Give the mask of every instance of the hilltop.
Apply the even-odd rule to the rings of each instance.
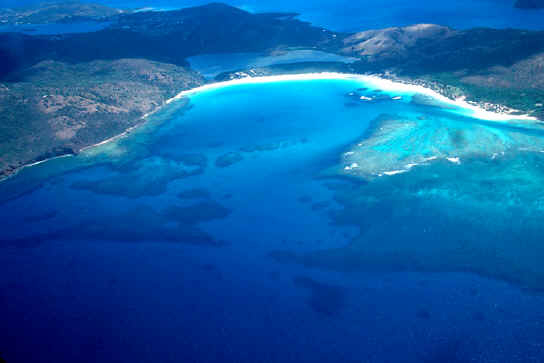
[[[31,36],[12,33],[0,35],[0,111],[0,175],[8,175],[21,166],[57,155],[76,153],[81,149],[116,135],[141,122],[142,115],[157,109],[169,98],[183,90],[201,85],[204,81],[202,77],[189,69],[186,57],[197,54],[223,52],[254,52],[269,51],[291,47],[324,47],[336,41],[333,33],[296,19],[295,14],[254,14],[221,4],[210,5],[167,12],[122,13],[109,28],[93,33],[46,36]]]
[[[20,34],[0,34],[0,79],[17,70],[47,59],[72,62],[87,62],[98,59],[107,60],[126,58],[141,58],[183,66],[187,64],[185,58],[195,55],[209,53],[244,52],[261,52],[294,47],[329,49],[337,49],[340,45],[341,35],[296,19],[293,14],[253,14],[227,5],[215,3],[208,5],[173,11],[121,14],[111,26],[103,30],[90,33],[36,37],[27,36]]]
[[[43,61],[27,69],[16,82],[0,83],[0,177],[8,175],[23,165],[60,155],[77,153],[80,149],[117,135],[142,122],[141,118],[144,114],[154,111],[181,90],[195,87],[203,84],[203,79],[197,74],[183,67],[138,59],[122,59],[113,61],[95,61],[87,63],[72,64],[53,61]]]
[[[544,32],[508,29],[500,30],[483,28],[464,30],[456,30],[437,25],[427,24],[420,24],[408,27],[366,31],[345,37],[341,53],[347,55],[360,57],[361,61],[353,65],[357,72],[385,72],[409,80],[415,80],[452,98],[462,95],[485,106],[489,103],[505,105],[532,114],[544,120],[544,109],[541,105],[544,101]]]
[[[376,73],[408,82],[422,84],[452,98],[463,96],[489,109],[501,111],[503,105],[544,118],[544,32],[507,29],[483,29],[457,30],[438,25],[427,24],[371,30],[351,34],[334,32],[299,20],[296,14],[255,14],[223,4],[213,4],[173,11],[155,12],[117,13],[106,29],[91,33],[42,36],[0,33],[0,142],[0,173],[7,175],[22,165],[54,155],[78,152],[81,148],[97,143],[141,122],[142,115],[157,108],[174,93],[205,83],[204,79],[190,69],[186,59],[190,56],[213,53],[256,52],[275,54],[291,49],[312,49],[354,57],[359,60],[349,65],[323,62],[284,65],[255,70],[252,74],[286,73],[331,70],[355,73]],[[221,74],[218,79],[229,78]]]
[[[102,21],[125,12],[122,10],[112,8],[98,4],[82,3],[74,0],[69,2],[46,2],[34,7],[24,8],[0,8],[0,24],[42,24],[68,22],[83,21],[83,20]]]

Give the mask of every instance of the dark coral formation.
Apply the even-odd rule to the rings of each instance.
[[[335,200],[344,208],[329,213],[335,224],[345,226],[356,226],[360,232],[349,244],[336,248],[320,249],[303,253],[289,250],[273,251],[270,256],[282,263],[298,263],[308,267],[345,271],[367,271],[470,272],[487,277],[503,280],[534,291],[544,291],[544,270],[540,262],[544,257],[544,248],[541,241],[544,195],[541,186],[544,181],[544,157],[540,154],[522,152],[513,156],[494,159],[477,158],[465,161],[461,167],[454,167],[446,163],[436,163],[407,173],[379,179],[355,188],[351,185],[335,191]]]
[[[215,165],[220,168],[225,168],[237,163],[243,160],[243,157],[241,153],[235,152],[229,152],[220,156],[216,159]]]
[[[328,316],[333,316],[337,314],[342,310],[346,303],[347,291],[344,287],[318,282],[311,278],[304,276],[298,276],[293,279],[295,286],[310,290],[310,296],[308,300],[308,305],[316,312]]]
[[[193,188],[195,189],[191,189],[183,191],[179,193],[178,194],[178,198],[183,199],[206,199],[210,197],[210,194],[208,190],[201,188]]]
[[[176,180],[200,174],[204,172],[202,160],[206,160],[200,158],[195,161],[192,157],[187,161],[184,157],[181,162],[175,160],[156,157],[152,157],[143,160],[133,161],[123,165],[119,173],[115,173],[110,176],[103,179],[95,180],[84,180],[73,182],[72,187],[76,189],[88,190],[98,194],[117,195],[132,198],[138,198],[144,196],[154,196],[159,195],[165,192],[169,183]]]
[[[540,9],[544,8],[544,1],[542,0],[517,0],[515,4],[516,9],[517,8],[524,9]]]
[[[167,208],[163,213],[165,217],[184,225],[192,225],[217,219],[227,218],[230,215],[231,211],[215,201],[204,201],[187,207],[173,206]]]

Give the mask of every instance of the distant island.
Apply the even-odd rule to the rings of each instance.
[[[515,4],[515,7],[523,9],[540,9],[544,8],[544,0],[517,0]]]
[[[103,21],[127,11],[112,8],[98,4],[81,3],[77,1],[57,3],[46,2],[35,7],[27,8],[0,8],[0,24],[37,24],[60,23],[83,21]]]
[[[423,24],[406,27],[371,30],[355,33],[338,33],[298,20],[296,14],[269,13],[255,14],[227,5],[217,3],[174,11],[154,12],[130,12],[89,4],[70,3],[57,5],[51,4],[18,12],[10,18],[20,22],[60,22],[83,18],[105,20],[111,23],[106,29],[90,33],[32,36],[15,33],[0,33],[0,177],[10,175],[23,166],[58,155],[73,154],[84,148],[115,136],[143,122],[144,115],[156,110],[177,93],[211,82],[239,77],[332,71],[345,73],[378,74],[383,77],[425,86],[451,98],[465,97],[471,102],[491,111],[527,113],[544,120],[544,32],[486,29],[457,30],[437,25]],[[256,52],[274,55],[294,49],[316,50],[355,58],[355,62],[348,64],[340,62],[311,62],[264,67],[256,69],[235,69],[208,81],[190,67],[187,58],[202,54]]]

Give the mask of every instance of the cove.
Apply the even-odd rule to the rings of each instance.
[[[424,102],[409,89],[380,87],[369,80],[326,78],[231,84],[188,93],[153,115],[145,126],[128,136],[70,158],[54,160],[25,170],[0,186],[0,195],[29,184],[33,188],[4,200],[1,206],[0,317],[5,323],[1,349],[7,360],[35,361],[47,356],[59,361],[241,361],[409,361],[442,361],[445,356],[465,361],[484,356],[489,360],[526,361],[543,357],[536,347],[542,332],[542,246],[542,138],[540,125],[529,120],[487,120],[453,104]],[[414,163],[418,163],[401,174],[383,174]],[[30,353],[24,349],[29,340],[38,348]],[[66,342],[75,349],[66,352]]]

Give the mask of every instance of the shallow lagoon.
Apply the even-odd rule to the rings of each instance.
[[[127,137],[75,157],[56,160],[26,170],[0,186],[2,196],[13,195],[13,187],[33,186],[27,192],[3,202],[0,212],[5,227],[1,235],[0,317],[5,323],[0,349],[7,361],[248,361],[309,361],[429,362],[542,361],[544,354],[539,342],[544,330],[541,257],[543,164],[540,125],[521,122],[492,123],[467,117],[462,110],[413,104],[410,93],[378,92],[355,80],[317,80],[231,86],[198,93],[155,114],[147,125]],[[440,158],[399,175],[367,177],[344,172],[345,154],[360,144],[372,148],[382,126],[412,125],[389,144],[395,156],[377,160],[403,160],[404,154],[429,156],[430,143]],[[462,153],[460,166],[445,158]],[[359,96],[374,97],[374,101],[363,101]],[[374,148],[388,156],[391,150]]]

